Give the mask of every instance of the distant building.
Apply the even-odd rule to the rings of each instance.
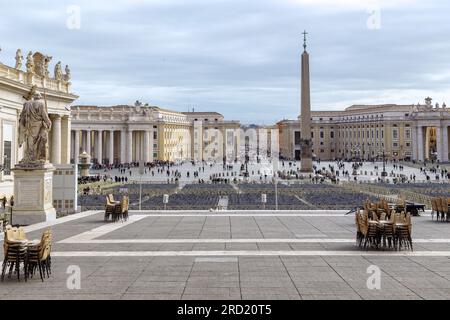
[[[72,114],[71,155],[72,162],[76,161],[81,152],[86,151],[91,157],[92,163],[112,164],[137,162],[141,160],[148,162],[159,160],[167,161],[184,160],[201,160],[222,159],[223,146],[225,142],[223,138],[228,130],[234,130],[239,129],[240,125],[238,121],[226,121],[221,114],[214,112],[180,112],[164,109],[154,106],[145,105],[137,101],[134,106],[122,105],[105,107],[95,106],[74,106],[70,109]]]
[[[447,109],[445,104],[432,106],[431,98],[427,98],[424,105],[398,105],[394,104],[376,105],[354,105],[342,111],[311,111],[311,129],[313,156],[317,159],[325,160],[344,159],[368,159],[381,158],[384,154],[388,159],[405,160],[437,160],[443,162],[449,161],[449,143],[450,109]],[[281,156],[287,159],[300,159],[301,120],[283,120],[278,123]]]

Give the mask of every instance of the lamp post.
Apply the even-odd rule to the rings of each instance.
[[[382,153],[383,165],[383,170],[381,174],[382,177],[386,177],[387,176],[386,167],[386,161],[385,152],[384,149]]]
[[[248,180],[249,176],[248,165],[249,160],[249,156],[247,154],[245,157],[245,176]]]

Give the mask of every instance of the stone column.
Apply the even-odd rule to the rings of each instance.
[[[134,157],[135,161],[140,161],[141,159],[141,154],[141,136],[140,131],[136,131],[138,132],[135,132],[134,139],[135,153]]]
[[[78,163],[78,160],[80,148],[80,136],[81,132],[78,130],[74,130],[74,163]]]
[[[122,164],[126,162],[126,134],[125,130],[121,130],[120,135],[120,161]]]
[[[126,161],[127,163],[131,163],[132,161],[133,141],[133,130],[129,129],[127,133],[126,154]]]
[[[114,162],[114,130],[110,130],[109,133],[109,164],[113,164]]]
[[[436,144],[437,158],[439,161],[443,161],[442,143],[442,139],[441,128],[442,127],[438,126],[436,128]]]
[[[61,163],[65,164],[69,164],[70,162],[71,150],[71,120],[70,116],[64,116],[62,119],[62,130],[61,128],[62,134],[62,143],[61,150],[62,148],[61,159]]]
[[[144,161],[146,162],[150,162],[150,158],[149,154],[150,150],[150,132],[149,130],[145,130],[144,133]]]
[[[153,147],[154,143],[153,134],[153,129],[152,129],[148,131],[149,137],[149,162],[153,162],[154,161],[153,156]]]
[[[418,159],[418,155],[417,138],[417,127],[413,126],[412,126],[411,130],[412,138],[412,160],[416,160]]]
[[[420,161],[424,161],[424,154],[423,143],[424,145],[423,138],[423,128],[422,126],[418,126],[417,129],[417,142],[418,158],[416,158]]]
[[[88,155],[91,156],[91,130],[86,130],[86,150],[85,150]]]
[[[59,115],[54,115],[52,118],[52,149],[51,160],[52,164],[60,164],[61,162],[61,116]]]
[[[449,161],[449,157],[448,138],[448,127],[445,123],[442,129],[442,144],[443,142],[442,152],[443,156],[442,157],[442,161],[446,162]]]
[[[97,133],[96,151],[96,155],[98,163],[101,164],[103,163],[103,130],[98,130]]]

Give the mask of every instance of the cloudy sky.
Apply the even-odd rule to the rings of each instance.
[[[229,119],[240,120],[244,123],[259,123],[270,124],[282,119],[295,118],[299,112],[299,70],[302,47],[301,32],[305,29],[309,32],[308,41],[311,62],[312,110],[341,109],[356,103],[417,103],[429,95],[437,101],[450,103],[450,4],[443,0],[428,1],[408,0],[390,1],[378,0],[247,0],[72,0],[68,1],[0,0],[0,62],[13,66],[16,48],[22,48],[25,57],[28,51],[40,51],[53,57],[51,68],[60,60],[72,68],[73,89],[80,97],[76,104],[94,104],[98,105],[131,104],[138,100],[163,107],[181,111],[194,107],[196,111],[219,111]]]

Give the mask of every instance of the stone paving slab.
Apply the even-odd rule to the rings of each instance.
[[[354,216],[334,215],[303,216],[299,214],[290,216],[277,212],[253,212],[247,212],[245,216],[233,213],[188,215],[165,213],[132,212],[129,223],[105,223],[101,212],[95,213],[52,226],[53,231],[52,262],[52,275],[43,282],[37,277],[19,283],[14,275],[0,284],[0,299],[182,299],[186,300],[207,299],[380,299],[450,299],[450,254],[439,257],[439,253],[450,252],[450,224],[433,222],[427,217],[413,218],[413,237],[419,242],[414,244],[415,251],[409,255],[404,252],[362,250],[356,247],[354,240],[355,233]],[[366,269],[372,265],[377,266],[381,274],[381,289],[371,290],[367,286],[367,280],[371,275]],[[69,289],[67,285],[71,266],[80,267],[80,289]],[[44,228],[29,226],[28,238],[40,238]],[[148,255],[153,252],[159,253],[163,256]],[[79,256],[75,253],[86,253],[90,255]],[[108,256],[110,252],[119,256]]]

